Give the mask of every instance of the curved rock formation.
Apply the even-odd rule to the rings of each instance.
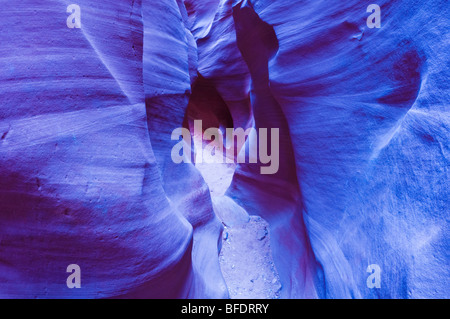
[[[227,293],[218,264],[218,244],[221,233],[221,224],[214,215],[206,186],[192,166],[177,166],[178,171],[171,171],[164,152],[171,142],[169,130],[182,124],[190,89],[190,66],[195,69],[195,58],[188,51],[195,52],[182,19],[180,8],[175,1],[164,1],[154,4],[134,0],[117,3],[78,1],[82,11],[82,29],[68,29],[65,23],[65,5],[59,1],[50,1],[44,5],[35,1],[22,2],[6,13],[1,25],[9,30],[8,36],[2,35],[1,85],[0,209],[1,213],[0,238],[0,296],[5,297],[43,298],[48,297],[138,297],[143,298],[226,297]],[[66,267],[71,264],[78,264],[82,272],[82,289],[68,289],[66,285]],[[163,125],[154,114],[166,115],[168,120]],[[185,186],[178,176],[184,176]]]
[[[269,48],[271,44],[264,40],[270,32],[266,25],[272,26],[278,42],[278,50],[269,55],[267,72],[253,75],[254,109],[256,124],[273,125],[274,110],[280,108],[286,120],[295,160],[295,171],[286,163],[289,171],[297,175],[301,204],[289,201],[301,211],[307,230],[304,240],[306,247],[310,243],[313,254],[301,251],[297,264],[282,266],[283,258],[279,258],[277,267],[288,272],[283,283],[285,288],[300,277],[296,269],[301,268],[307,279],[307,263],[315,274],[314,287],[300,282],[288,296],[316,291],[318,297],[337,298],[414,298],[447,296],[448,268],[442,261],[447,260],[448,216],[447,212],[448,182],[448,110],[442,104],[447,98],[439,81],[446,56],[443,52],[446,23],[440,12],[442,6],[448,8],[442,1],[431,4],[411,4],[405,1],[378,3],[383,9],[383,28],[370,30],[366,25],[365,6],[354,0],[332,4],[328,1],[262,1],[254,0],[235,4],[235,25],[242,21],[242,38],[241,51],[248,64],[257,64],[258,58],[263,60],[255,69],[261,73],[267,61],[260,54],[264,47]],[[281,210],[272,198],[274,191],[270,184],[262,184],[257,173],[248,178],[248,168],[240,166],[237,171],[229,195],[237,198],[254,213],[266,214],[278,221]],[[380,289],[368,289],[366,267],[374,263],[381,267],[384,279]],[[302,245],[292,240],[285,243],[279,238],[281,256]],[[268,76],[263,92],[259,93],[255,83]],[[280,198],[287,196],[289,187],[279,186]],[[301,234],[300,227],[286,222],[296,233]],[[281,159],[294,164],[285,154]],[[261,120],[254,108],[261,108]],[[258,25],[268,30],[257,32]],[[275,206],[268,210],[267,204]]]
[[[26,0],[2,6],[0,54],[0,298],[229,298],[219,263],[223,226],[232,227],[263,218],[268,224],[273,260],[281,285],[280,298],[448,298],[448,221],[449,175],[448,145],[449,131],[448,56],[449,4],[443,0],[424,2],[378,0],[382,11],[381,29],[366,26],[368,4],[359,1],[239,0],[169,0],[77,1],[81,9],[81,29],[66,26],[68,1],[54,0],[45,1]],[[204,128],[278,128],[280,140],[267,146],[279,148],[279,167],[275,174],[261,174],[262,163],[238,163],[228,191],[212,194],[201,173],[195,163],[176,164],[171,157],[173,129],[184,127],[192,129],[194,119],[204,121]],[[73,263],[81,267],[81,289],[68,289],[66,268]],[[367,266],[375,264],[381,268],[381,288],[369,288]],[[232,159],[248,148],[256,136],[250,136]],[[195,159],[195,148],[185,157]],[[205,170],[211,174],[220,174],[221,170]]]

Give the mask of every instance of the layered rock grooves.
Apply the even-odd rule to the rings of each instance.
[[[258,295],[248,293],[253,298],[448,298],[449,272],[448,266],[449,130],[449,4],[444,0],[421,2],[380,0],[382,27],[371,29],[366,25],[367,5],[360,1],[288,0],[170,0],[76,1],[81,9],[81,28],[69,29],[66,24],[68,0],[26,0],[2,5],[0,54],[0,298],[238,298],[239,278],[257,279],[250,268],[260,265],[271,285],[257,284]],[[274,175],[261,174],[262,163],[221,164],[217,170],[195,164],[196,149],[192,147],[191,163],[175,164],[171,157],[173,130],[180,127],[193,129],[194,121],[201,119],[206,127],[279,129],[279,168]],[[262,240],[250,249],[261,250],[246,274],[225,268],[240,258],[218,262],[234,251],[226,240]],[[69,289],[66,284],[68,264],[81,266],[81,289]],[[367,266],[375,263],[382,271],[381,288],[369,289]]]

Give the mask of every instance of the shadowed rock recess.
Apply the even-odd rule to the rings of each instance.
[[[0,298],[449,298],[449,104],[450,5],[448,1],[376,0],[381,9],[381,29],[367,27],[367,3],[355,0],[166,0],[76,1],[81,9],[81,28],[68,28],[66,7],[72,2],[56,0],[1,1],[0,38]],[[203,128],[279,128],[279,170],[274,174],[260,174],[261,163],[236,163],[239,150],[232,157],[235,163],[200,163],[195,156],[204,141],[192,135],[191,163],[175,164],[171,157],[173,129],[184,127],[193,131],[195,120],[203,120]],[[68,264],[80,265],[81,288],[69,289],[66,283]],[[379,289],[368,284],[368,265],[378,265],[381,270]]]

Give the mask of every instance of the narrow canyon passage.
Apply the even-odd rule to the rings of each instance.
[[[3,1],[0,44],[0,298],[51,299],[106,299],[110,298],[173,299],[281,298],[367,299],[446,298],[450,296],[449,238],[450,158],[450,58],[450,1],[377,0],[378,14],[369,12],[374,5],[360,1],[242,0],[77,1],[76,5],[63,1]],[[248,150],[258,149],[257,155],[237,164],[238,154],[228,154],[229,163],[193,160],[211,143],[202,137],[228,128],[240,129],[239,142],[248,138]],[[202,128],[195,133],[195,121],[202,121]],[[230,149],[240,152],[243,141]]]
[[[219,257],[220,265],[231,299],[276,299],[280,297],[281,286],[279,276],[273,261],[270,243],[269,224],[259,216],[249,216],[245,210],[224,194],[230,185],[237,164],[217,163],[197,163],[195,166],[200,172],[209,188],[215,212],[223,223],[224,227],[222,238],[222,246]],[[194,144],[197,150],[201,147],[201,142],[194,139]]]

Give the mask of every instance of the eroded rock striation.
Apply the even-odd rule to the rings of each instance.
[[[81,29],[66,26],[68,1],[52,0],[46,1],[27,0],[3,4],[0,41],[0,298],[229,298],[229,293],[219,263],[223,228],[259,216],[267,222],[277,287],[276,295],[282,298],[448,298],[449,174],[449,4],[444,0],[422,2],[378,0],[382,17],[380,29],[367,27],[367,4],[360,1],[238,0],[169,0],[77,1],[81,11]],[[192,148],[191,163],[175,164],[171,157],[173,129],[190,128],[200,118],[206,127],[275,128],[279,129],[279,168],[275,174],[260,174],[261,163],[238,163],[229,189],[213,196],[194,162],[196,149]],[[66,284],[68,264],[80,265],[82,289],[69,289]],[[381,288],[369,288],[367,266],[375,264],[381,269]]]

